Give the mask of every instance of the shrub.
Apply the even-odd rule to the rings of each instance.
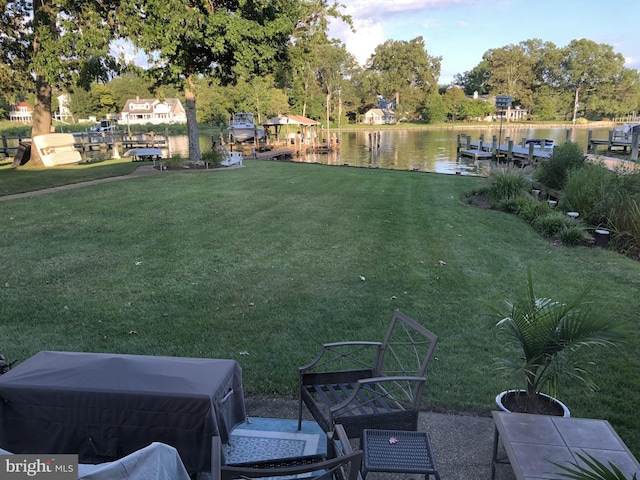
[[[549,188],[558,189],[563,189],[570,172],[582,167],[585,163],[585,158],[584,154],[576,142],[567,142],[554,148],[553,154],[549,160],[541,161],[534,172],[534,177]]]
[[[529,223],[533,223],[538,217],[552,213],[554,211],[552,207],[546,202],[542,202],[535,200],[528,200],[522,204],[520,209],[517,213],[520,217]]]
[[[563,244],[568,245],[581,245],[584,241],[585,233],[586,231],[584,227],[579,224],[567,226],[560,231],[559,237]]]
[[[487,191],[486,192],[489,199],[492,204],[498,204],[504,200],[515,198],[519,196],[523,196],[526,191],[530,188],[530,183],[520,173],[513,170],[501,169],[497,171],[492,171],[488,179]]]
[[[564,190],[563,207],[569,211],[578,211],[584,220],[594,225],[601,224],[605,219],[605,203],[604,199],[611,193],[615,180],[614,178],[615,174],[607,169],[605,165],[601,163],[595,164],[587,163],[581,168],[570,172]]]
[[[523,196],[508,198],[501,201],[499,205],[500,210],[510,213],[514,214],[518,214],[525,205],[531,201]]]
[[[548,237],[554,237],[559,235],[562,230],[576,224],[574,221],[562,213],[557,211],[553,211],[547,214],[539,216],[534,220],[532,224],[535,230],[542,235]]]

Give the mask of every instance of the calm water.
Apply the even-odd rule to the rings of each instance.
[[[488,161],[477,161],[467,158],[457,158],[456,148],[458,135],[462,133],[469,135],[472,141],[478,141],[482,133],[486,142],[491,142],[493,135],[500,137],[499,126],[494,128],[488,128],[468,130],[377,130],[350,132],[341,132],[341,148],[331,153],[317,154],[307,154],[294,160],[300,162],[355,166],[359,167],[407,170],[449,174],[481,175],[486,173]],[[506,144],[506,138],[510,137],[517,144],[524,138],[551,139],[558,145],[564,143],[567,136],[567,129],[538,129],[508,128],[503,126],[501,135],[502,144]],[[569,129],[568,138],[586,151],[589,128]],[[188,147],[187,136],[170,137],[170,153],[186,154]],[[593,138],[608,138],[608,129],[593,129]],[[210,149],[210,138],[202,137],[200,143],[203,151]],[[375,135],[379,138],[379,142],[371,142]]]

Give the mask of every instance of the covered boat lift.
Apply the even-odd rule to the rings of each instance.
[[[297,144],[295,143],[309,144],[317,142],[318,136],[317,127],[320,122],[302,116],[289,114],[285,115],[281,114],[269,119],[261,124],[267,132],[268,138],[275,142],[286,141],[287,144]]]

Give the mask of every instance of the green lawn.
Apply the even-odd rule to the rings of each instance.
[[[578,417],[608,418],[635,454],[640,456],[640,419],[636,412],[640,384],[637,325],[640,308],[640,263],[602,249],[553,247],[516,216],[471,207],[460,201],[461,195],[479,185],[482,178],[248,160],[242,169],[161,174],[1,203],[0,352],[22,361],[42,349],[234,358],[242,365],[246,395],[295,397],[297,393],[297,367],[313,359],[321,342],[355,339],[381,340],[394,309],[399,309],[439,335],[441,340],[430,368],[429,386],[424,399],[424,408],[488,413],[499,390],[522,386],[496,373],[494,359],[511,348],[495,333],[485,302],[498,303],[525,293],[525,267],[532,265],[537,294],[566,300],[586,283],[593,284],[592,312],[629,322],[633,336],[629,344],[618,349],[592,351],[594,379],[601,389],[593,393],[570,381],[561,384],[560,397]],[[0,171],[1,192],[10,190],[10,176],[18,172]]]

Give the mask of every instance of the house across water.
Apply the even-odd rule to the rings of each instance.
[[[121,119],[117,122],[121,125],[152,124],[164,124],[187,123],[186,111],[178,98],[167,98],[162,101],[158,99],[142,99],[137,97],[136,99],[128,99],[121,113]]]

